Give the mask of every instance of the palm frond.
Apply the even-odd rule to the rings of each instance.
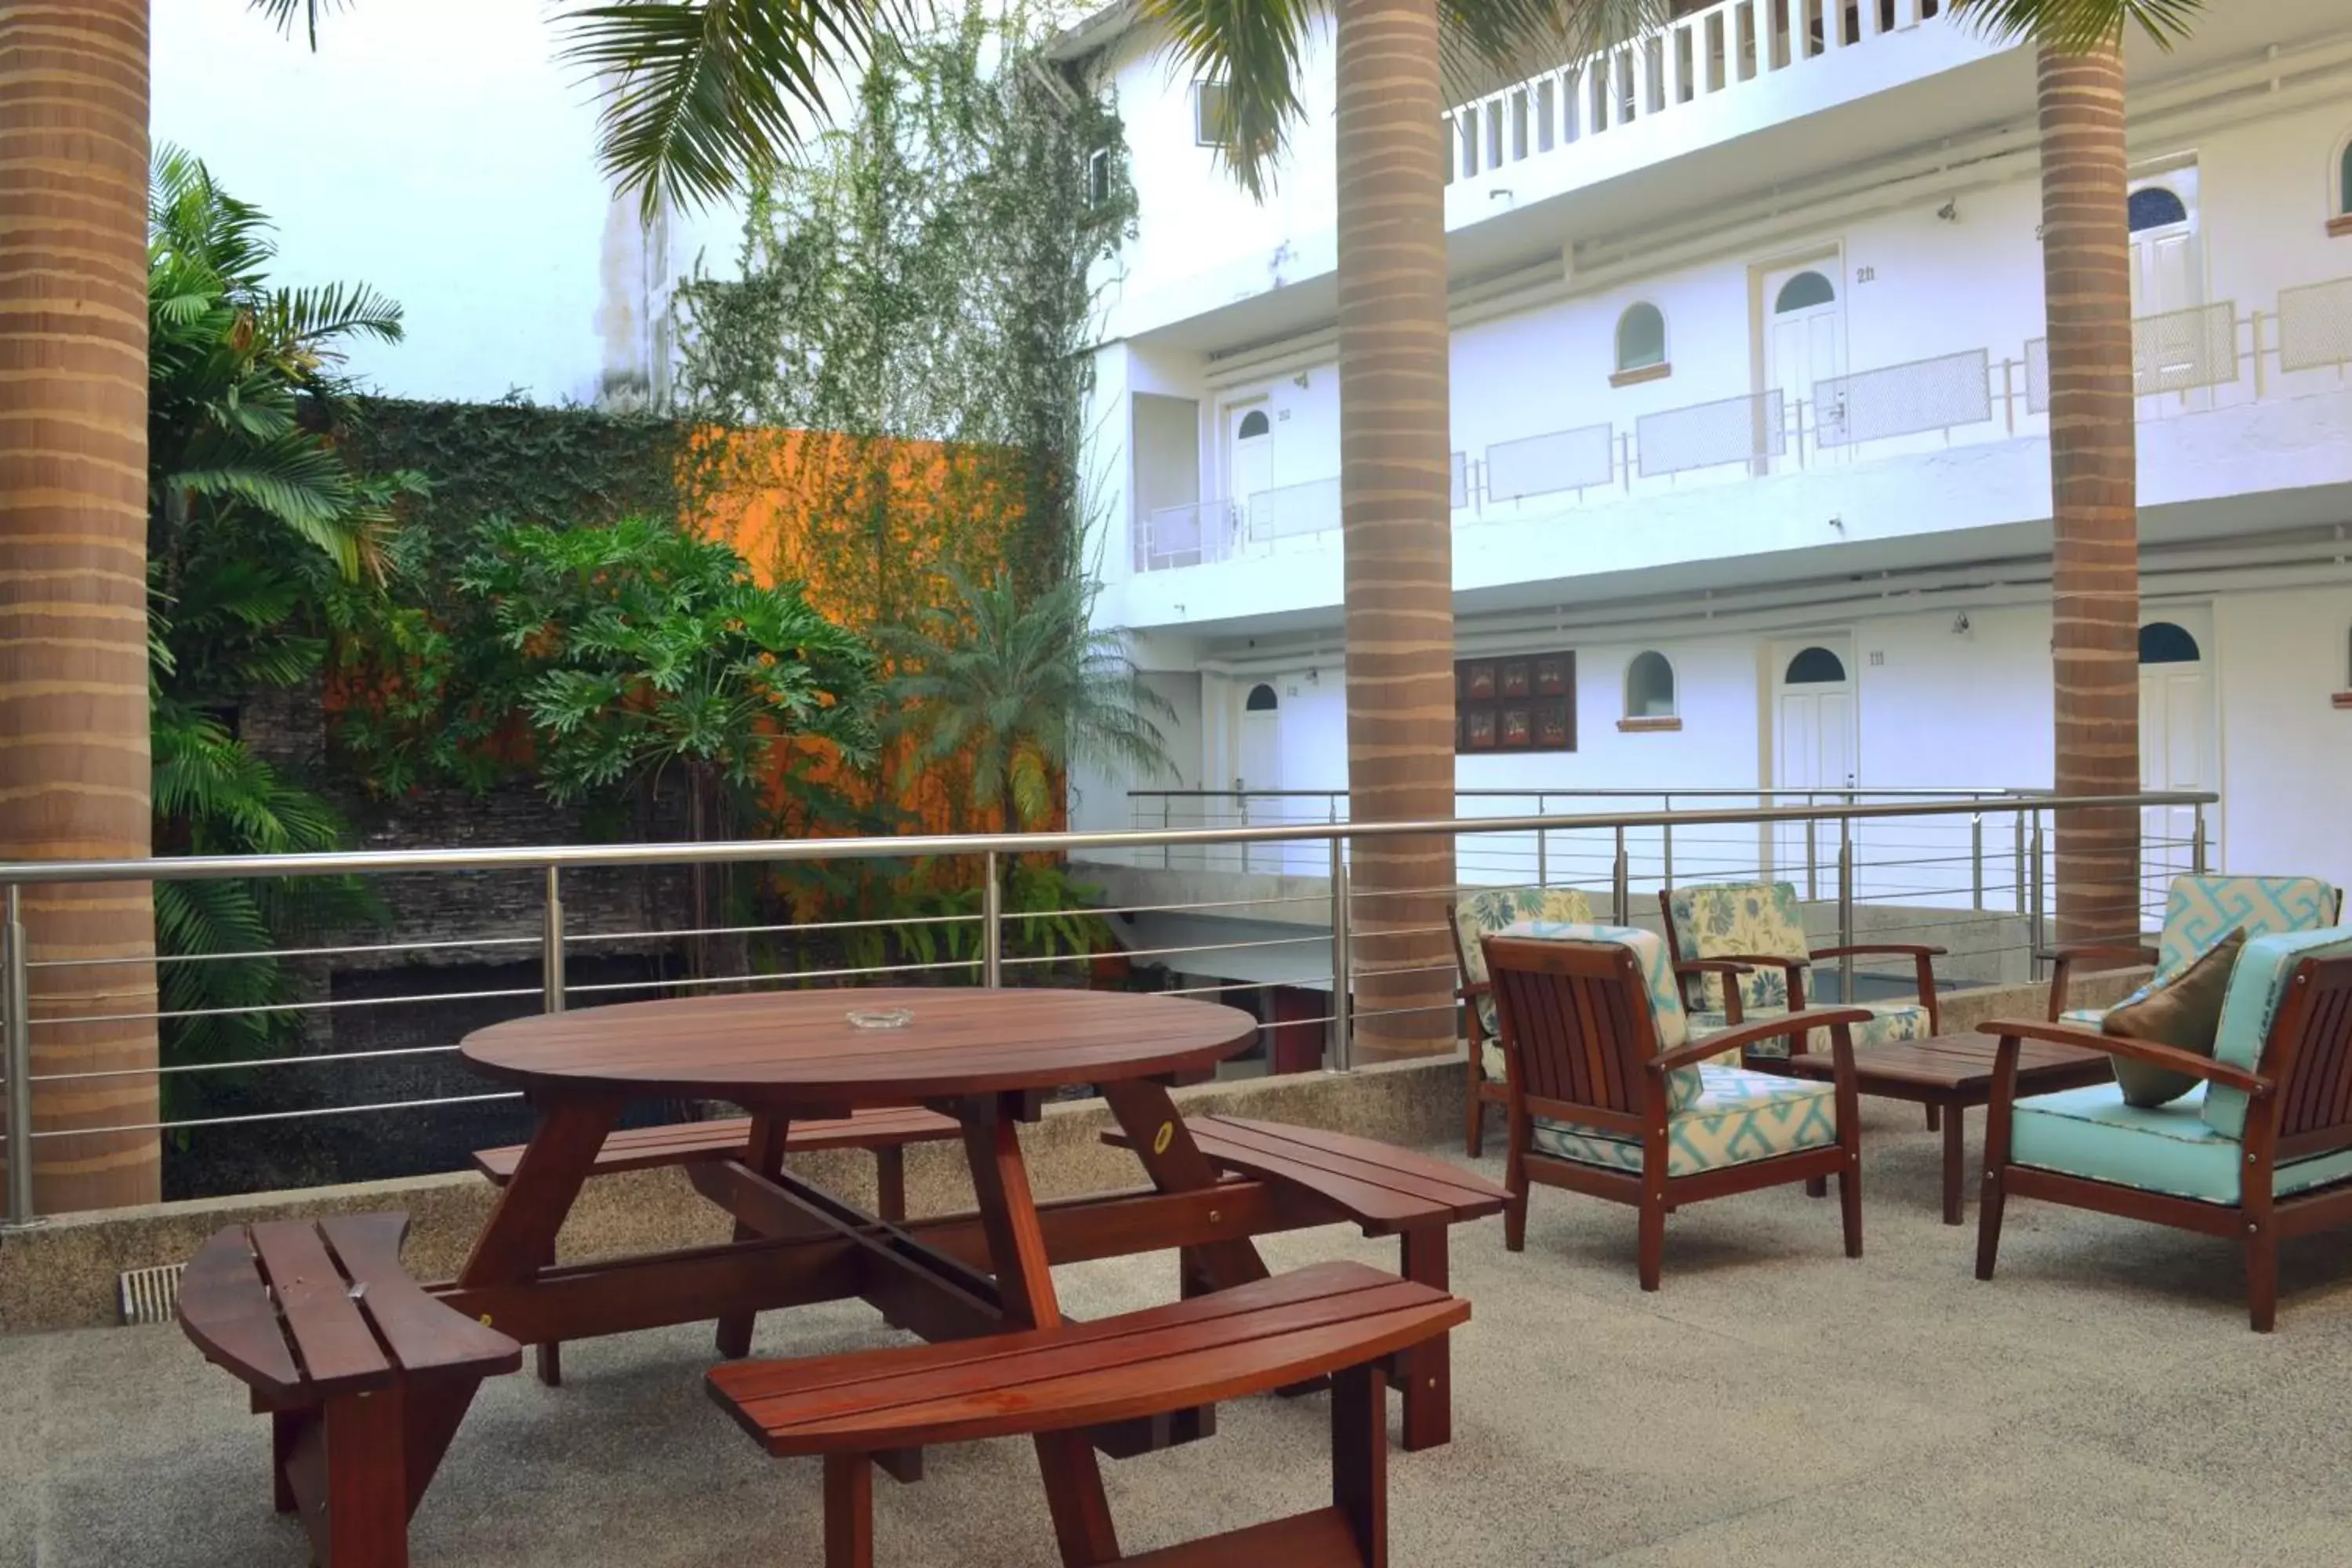
[[[824,93],[833,82],[850,79],[879,37],[914,29],[917,0],[619,0],[572,13],[562,57],[598,79],[606,96],[599,124],[599,160],[620,190],[636,192],[648,215],[664,194],[688,206],[700,206],[755,182],[798,145],[826,113]]]
[[[1986,37],[2003,42],[2026,41],[2066,54],[2117,45],[2127,31],[2135,28],[2167,51],[2189,36],[2205,7],[2205,0],[1954,0],[1954,16],[1972,24]]]
[[[364,283],[332,283],[317,288],[278,289],[270,301],[263,329],[275,342],[306,348],[330,358],[340,358],[336,341],[352,336],[368,336],[389,344],[404,340],[403,310],[398,303]]]
[[[318,43],[318,26],[322,11],[345,8],[349,0],[249,0],[249,8],[265,13],[283,33],[292,36],[298,16],[306,23],[309,46],[315,50]]]
[[[1170,31],[1169,52],[1176,68],[1199,81],[1224,83],[1228,140],[1217,155],[1252,196],[1262,199],[1271,191],[1274,169],[1303,110],[1297,91],[1306,32],[1317,15],[1328,9],[1322,0],[1147,0],[1145,14]]]

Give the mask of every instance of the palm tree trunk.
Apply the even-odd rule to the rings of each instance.
[[[2123,67],[2119,41],[2092,54],[2041,53],[2039,84],[2053,516],[2053,618],[2055,780],[2061,795],[2124,795],[2139,790],[2136,440]],[[2126,808],[2061,815],[2057,822],[2057,914],[2060,942],[2113,938],[2139,930],[2138,812]]]
[[[1352,818],[1359,823],[1449,818],[1454,796],[1453,612],[1451,567],[1449,336],[1437,7],[1433,0],[1339,0],[1337,14],[1338,266],[1349,764]],[[1450,836],[1360,840],[1353,854],[1358,1057],[1366,1061],[1442,1052],[1454,1048],[1453,967],[1444,910],[1455,873]]]
[[[146,856],[152,835],[146,619],[146,362],[147,0],[0,0],[0,859]],[[156,1029],[153,1021],[74,1022],[154,1010],[152,900],[146,884],[28,888],[24,907],[31,959],[106,962],[32,971],[36,1074],[134,1069],[130,1076],[45,1085],[34,1101],[37,1131],[139,1125],[156,1121]],[[152,1131],[45,1138],[33,1153],[38,1205],[47,1213],[152,1202],[159,1194],[159,1142]]]

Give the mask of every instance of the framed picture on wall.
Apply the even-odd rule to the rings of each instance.
[[[1456,663],[1456,752],[1570,751],[1575,750],[1575,655],[1564,652],[1496,659],[1461,660]]]
[[[1564,700],[1538,703],[1536,709],[1536,745],[1542,749],[1563,750],[1572,749],[1572,733],[1568,705]]]

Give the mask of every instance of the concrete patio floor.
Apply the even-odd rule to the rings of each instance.
[[[1937,1147],[1909,1106],[1867,1107],[1865,1258],[1839,1256],[1836,1207],[1788,1188],[1699,1205],[1670,1220],[1664,1291],[1645,1298],[1635,1288],[1632,1212],[1562,1193],[1537,1192],[1524,1255],[1505,1254],[1498,1220],[1455,1233],[1454,1279],[1476,1317],[1455,1339],[1456,1441],[1441,1451],[1391,1457],[1392,1559],[1412,1568],[1585,1563],[1636,1568],[1724,1564],[2347,1564],[2352,1552],[2352,1249],[2331,1237],[2290,1245],[2278,1333],[2246,1329],[2234,1251],[2209,1240],[2028,1203],[2012,1206],[1999,1280],[1970,1277],[1974,1232],[1937,1223]],[[812,1563],[820,1544],[816,1463],[765,1459],[702,1393],[709,1330],[694,1326],[567,1347],[561,1391],[512,1376],[487,1385],[414,1524],[415,1561],[430,1565]],[[242,1390],[168,1329],[89,1331],[0,1340],[0,1568],[298,1568],[308,1557],[299,1528],[269,1511],[265,1421],[246,1413]],[[1105,1468],[1123,1544],[1130,1552],[1321,1504],[1328,1479],[1324,1399],[1231,1405],[1213,1441]],[[1055,1561],[1029,1447],[1003,1441],[934,1453],[921,1486],[877,1489],[881,1563],[992,1568]],[[1171,1299],[1174,1260],[1162,1257],[1060,1270],[1066,1306],[1089,1317]],[[756,1353],[813,1353],[887,1342],[873,1313],[851,1305],[764,1317]],[[1266,1243],[1276,1268],[1339,1255],[1391,1262],[1393,1247],[1325,1229]]]

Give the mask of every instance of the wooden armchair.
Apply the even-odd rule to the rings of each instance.
[[[1659,896],[1670,952],[1674,960],[1727,960],[1758,972],[1738,984],[1701,976],[1696,993],[1685,993],[1694,1025],[1703,1028],[1807,1010],[1807,973],[1814,963],[1850,957],[1902,955],[1914,961],[1917,1000],[1864,1004],[1845,1001],[1866,1015],[1853,1039],[1859,1047],[1924,1038],[1941,1033],[1940,1011],[1932,961],[1948,953],[1941,946],[1902,943],[1860,943],[1817,949],[1809,944],[1793,884],[1758,882],[1662,888]],[[1769,1068],[1769,1059],[1808,1050],[1806,1032],[1792,1030],[1759,1040],[1753,1065]]]
[[[1691,1040],[1675,973],[1659,937],[1627,928],[1583,927],[1553,937],[1493,936],[1483,944],[1504,1046],[1508,1115],[1507,1248],[1523,1250],[1529,1184],[1538,1183],[1633,1205],[1638,1210],[1638,1276],[1643,1290],[1660,1287],[1665,1215],[1684,1205],[1793,1181],[1820,1194],[1831,1174],[1839,1178],[1846,1256],[1859,1258],[1862,1246],[1858,1105],[1849,1029],[1868,1015],[1853,1008],[1822,1009]],[[1792,1026],[1828,1031],[1836,1075],[1831,1083],[1807,1082],[1699,1062]]]
[[[2270,1331],[2275,1318],[2279,1239],[2352,1225],[2352,929],[2256,937],[2245,943],[2231,974],[2212,1059],[2148,1042],[2109,1037],[2077,1022],[2001,1020],[1980,1026],[2000,1038],[1989,1110],[1977,1278],[1992,1279],[2007,1198],[2037,1198],[2236,1240],[2243,1249],[2250,1320],[2255,1331]],[[2176,1070],[2201,1080],[2190,1095],[2157,1109],[2129,1107],[2114,1083],[2018,1100],[2015,1080],[2021,1039],[2075,1045]]]
[[[1472,1159],[1482,1157],[1485,1114],[1489,1105],[1500,1110],[1508,1105],[1501,1047],[1481,945],[1483,940],[1524,921],[1589,925],[1593,918],[1586,897],[1576,889],[1492,889],[1461,897],[1449,906],[1448,925],[1457,965],[1457,996],[1466,1046],[1465,1067],[1465,1153]],[[1745,965],[1720,961],[1692,961],[1675,965],[1686,979],[1706,973],[1728,976],[1748,973]],[[1732,994],[1732,1024],[1739,1022],[1737,989]]]
[[[2053,963],[2046,1016],[2096,1027],[2107,1008],[2069,1009],[2069,984],[2077,966],[2102,963],[2121,967],[2153,966],[2157,974],[2126,1001],[2138,998],[2186,968],[2236,929],[2251,937],[2313,931],[2335,927],[2341,917],[2342,893],[2320,879],[2242,876],[2183,876],[2169,883],[2164,924],[2156,944],[2132,939],[2064,946],[2044,955]]]

